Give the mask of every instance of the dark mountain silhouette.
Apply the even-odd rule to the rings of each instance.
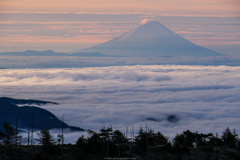
[[[4,52],[0,53],[0,56],[68,56],[85,57],[117,57],[119,56],[105,55],[99,52],[77,52],[69,54],[67,53],[55,52],[51,50],[42,51],[26,50],[28,51],[18,52]]]
[[[38,107],[32,106],[22,106],[20,107],[16,105],[19,104],[35,104],[39,105],[48,104],[56,104],[58,103],[45,101],[32,100],[14,99],[5,97],[1,97],[3,98],[0,98],[0,132],[2,129],[2,125],[5,121],[10,123],[14,128],[15,126],[16,119],[17,117],[18,124],[18,128],[25,129],[27,129],[30,121],[30,126],[32,122],[32,114],[33,116],[33,126],[34,130],[47,129],[61,128],[62,126],[62,121],[59,120],[55,115],[48,111],[44,109]],[[65,129],[69,129],[73,131],[84,131],[84,129],[77,127],[67,125],[69,124],[63,123],[63,128]]]
[[[7,97],[0,97],[0,102],[4,102],[13,104],[17,105],[21,104],[20,105],[28,104],[28,105],[32,104],[39,105],[51,104],[55,104],[58,105],[58,103],[46,101],[34,100],[17,99],[15,99]]]
[[[166,27],[157,21],[150,21],[118,37],[106,42],[86,49],[79,50],[85,52],[99,52],[110,55],[115,55],[133,57],[154,57],[175,56],[184,56],[203,57],[216,56],[220,56],[223,54],[218,53],[202,47],[198,46],[187,40],[170,30]]]

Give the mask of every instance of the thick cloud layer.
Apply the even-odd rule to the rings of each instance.
[[[222,132],[226,127],[235,128],[239,133],[240,93],[240,67],[216,66],[205,66],[155,65],[141,66],[136,66],[106,67],[59,69],[8,69],[0,70],[0,95],[15,98],[46,100],[61,103],[57,106],[50,105],[40,106],[49,110],[59,117],[64,115],[66,123],[87,129],[98,130],[104,126],[112,125],[114,129],[118,129],[125,131],[126,126],[134,126],[136,132],[147,121],[149,127],[168,135],[173,136],[177,133],[187,129],[194,130],[201,132]]]

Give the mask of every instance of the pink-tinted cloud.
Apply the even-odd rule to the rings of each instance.
[[[18,35],[13,35],[6,37],[2,37],[0,38],[0,42],[4,43],[5,42],[10,42],[8,43],[15,42],[34,43],[102,43],[113,38],[112,37],[111,35],[77,35],[73,37],[69,37],[51,36],[36,36]]]
[[[81,1],[73,0],[53,0],[49,1],[25,0],[20,1],[16,0],[11,0],[7,1],[5,0],[0,2],[1,10],[4,11],[20,11],[43,12],[92,12],[99,13],[103,12],[112,13],[124,13],[128,12],[135,13],[154,13],[171,14],[186,15],[184,14],[193,15],[229,15],[239,15],[240,7],[240,2],[237,0],[215,0],[209,1],[205,0],[201,1],[179,0],[161,1],[151,0],[147,1],[143,0],[130,0],[132,1],[124,0],[114,0],[116,1],[108,0],[104,0],[100,1],[96,0]]]

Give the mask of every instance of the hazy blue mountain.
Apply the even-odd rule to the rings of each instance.
[[[22,106],[20,107],[16,105],[21,104],[35,104],[40,105],[52,103],[50,104],[56,104],[58,103],[45,101],[32,100],[14,99],[5,97],[1,97],[3,98],[0,98],[0,132],[2,129],[2,125],[5,121],[10,123],[14,128],[15,126],[16,119],[17,117],[18,124],[18,128],[27,129],[30,121],[30,126],[31,124],[32,116],[33,114],[33,126],[34,130],[47,129],[61,128],[62,126],[62,121],[59,120],[55,115],[48,111],[44,109],[34,106]],[[77,127],[67,125],[69,124],[63,123],[63,128],[65,129],[69,129],[73,131],[84,131],[84,129]]]
[[[185,56],[202,57],[217,56],[221,56],[222,54],[213,51],[196,45],[170,30],[159,22],[157,21],[150,21],[118,37],[106,42],[86,49],[81,50],[79,51],[86,52],[100,52],[104,54],[111,55],[115,55],[133,57],[153,57],[176,56]]]
[[[105,55],[99,52],[80,52],[70,53],[72,54],[57,52],[57,53],[51,50],[42,51],[26,50],[28,51],[18,52],[4,52],[0,53],[0,56],[68,56],[85,57],[116,57],[118,56],[106,55]]]
[[[51,50],[41,51],[27,50],[28,51],[18,52],[4,52],[0,53],[0,56],[64,56],[67,54],[65,53],[55,53],[55,52]]]

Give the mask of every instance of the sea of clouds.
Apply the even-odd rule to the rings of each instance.
[[[177,65],[137,65],[135,66],[117,66],[107,67],[73,68],[37,69],[4,69],[0,70],[0,95],[2,96],[23,99],[31,99],[51,101],[59,103],[61,105],[51,105],[39,106],[50,111],[60,118],[64,115],[64,121],[70,125],[77,126],[86,129],[97,131],[103,127],[107,127],[112,125],[113,129],[118,129],[125,132],[127,126],[131,129],[133,125],[136,134],[142,124],[145,128],[145,123],[155,131],[160,131],[164,134],[172,137],[176,134],[188,129],[194,131],[205,132],[203,133],[216,132],[221,133],[226,127],[235,128],[239,134],[240,110],[240,67],[220,66],[199,66]],[[66,142],[74,143],[82,133],[66,133]],[[58,134],[57,130],[52,133]]]
[[[1,56],[0,61],[0,68],[14,69],[37,68],[74,68],[97,67],[117,66],[136,65],[215,65],[240,66],[240,57],[223,55],[225,56],[204,57],[200,58],[194,57],[168,57],[154,58],[148,57],[150,58],[127,57],[74,57],[52,56]]]

